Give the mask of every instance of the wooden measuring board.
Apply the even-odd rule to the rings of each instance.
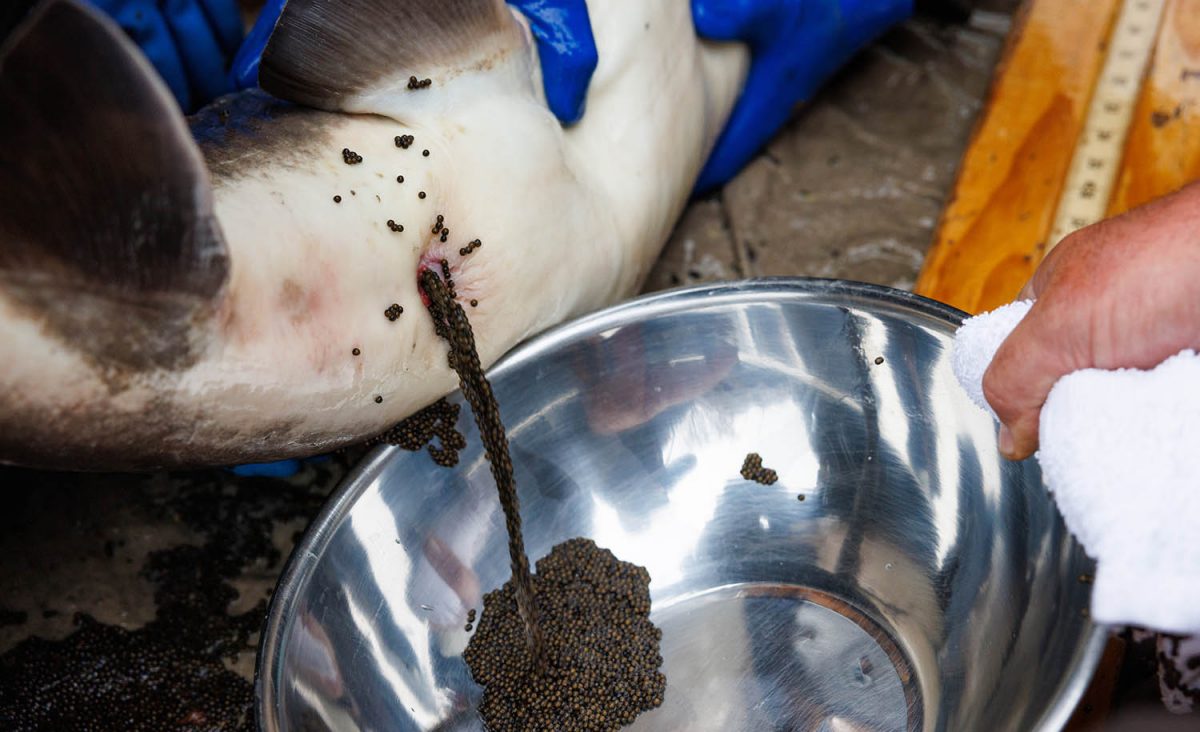
[[[1115,215],[1200,179],[1200,0],[1168,0],[1156,40],[1153,58],[1142,88],[1125,147],[1123,162],[1107,211],[1108,215]]]
[[[1069,232],[1107,216],[1116,215],[1200,179],[1200,0],[1026,0],[1014,27],[959,172],[959,176],[914,290],[974,314],[1012,301],[1048,250]],[[1066,729],[1070,732],[1097,729],[1108,713],[1123,654],[1122,641],[1112,639],[1091,684]]]
[[[1118,13],[1105,50],[1105,59],[1092,91],[1083,128],[1076,144],[1045,249],[1047,252],[1072,232],[1103,219],[1118,175],[1123,151],[1138,100],[1141,83],[1153,52],[1154,42],[1166,0],[1125,0]]]
[[[915,288],[917,292],[973,313],[991,309],[1014,298],[1046,252],[1069,231],[1164,194],[1200,177],[1200,0],[1027,0],[1017,19],[940,225]]]

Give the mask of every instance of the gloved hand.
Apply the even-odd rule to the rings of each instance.
[[[289,459],[267,463],[246,464],[228,468],[230,472],[242,477],[264,477],[285,478],[293,476],[301,469],[304,464],[322,462],[330,458],[326,455],[319,455],[314,457],[301,459]]]
[[[268,463],[247,464],[228,468],[229,472],[242,477],[266,477],[283,478],[290,477],[298,472],[301,467],[301,460],[289,459]]]
[[[242,22],[237,0],[89,0],[93,5],[113,18],[141,49],[172,91],[184,112],[190,112],[217,97],[233,90],[227,76],[227,64],[237,49],[242,37]]]
[[[528,20],[539,51],[545,92],[550,109],[563,124],[572,124],[582,118],[588,85],[598,62],[598,57],[585,0],[508,0],[509,4],[521,11]],[[261,55],[278,19],[286,0],[268,0],[238,53],[232,66],[233,84],[242,89],[256,86]]]
[[[598,56],[585,0],[506,0],[509,4],[521,11],[529,21],[538,49],[542,67],[545,93],[550,109],[563,124],[572,124],[582,119],[588,86],[598,62]]]
[[[742,95],[701,174],[695,190],[701,194],[731,179],[788,119],[796,103],[811,98],[816,89],[859,50],[892,25],[906,18],[912,11],[912,0],[692,0],[693,19],[699,36],[713,40],[746,42],[752,52],[752,64]]]

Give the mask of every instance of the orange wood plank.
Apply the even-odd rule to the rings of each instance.
[[[1083,732],[1103,729],[1103,723],[1110,715],[1113,699],[1126,650],[1124,641],[1112,635],[1109,639],[1091,682],[1064,729],[1064,732]]]
[[[1173,191],[1200,178],[1200,0],[1168,0],[1155,45],[1155,52],[1136,107],[1120,170],[1108,208],[1109,215],[1115,215]]]
[[[1120,6],[1119,0],[1027,0],[1015,25],[993,83],[988,102],[963,161],[955,188],[914,290],[973,313],[1011,301],[1035,269],[1048,234],[1095,81],[1104,60],[1103,48]]]

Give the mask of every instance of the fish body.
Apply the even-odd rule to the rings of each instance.
[[[0,52],[0,101],[24,99],[23,122],[0,122],[0,196],[36,212],[0,218],[0,461],[75,469],[142,469],[254,462],[319,453],[373,437],[457,386],[416,284],[419,271],[447,266],[471,318],[484,366],[533,333],[630,296],[649,272],[740,90],[749,59],[742,46],[701,43],[694,34],[687,0],[609,0],[589,4],[599,57],[582,122],[564,129],[545,106],[534,44],[523,21],[499,0],[353,1],[291,0],[263,56],[263,88],[223,98],[188,121],[149,123],[138,147],[114,116],[135,116],[125,100],[141,95],[150,111],[167,93],[113,30],[72,0],[51,0],[47,11],[64,17],[27,21]],[[82,55],[101,43],[129,81],[76,121],[63,121],[43,108],[66,104],[32,97],[20,74],[39,58],[38,33],[65,25]],[[123,221],[80,225],[73,219],[129,210]],[[112,240],[124,259],[110,263],[103,242]],[[332,12],[357,18],[330,30]],[[31,172],[56,165],[61,169],[30,183]],[[398,13],[410,22],[396,25],[378,19]],[[432,84],[409,89],[414,74]],[[38,221],[63,221],[45,232]],[[107,153],[98,157],[83,136]],[[80,84],[64,74],[60,85]]]

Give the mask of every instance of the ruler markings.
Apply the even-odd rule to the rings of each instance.
[[[1109,42],[1109,51],[1089,102],[1086,121],[1072,157],[1065,186],[1061,194],[1045,253],[1049,253],[1066,235],[1103,219],[1118,173],[1125,141],[1132,123],[1132,116],[1153,51],[1166,0],[1124,0]]]

